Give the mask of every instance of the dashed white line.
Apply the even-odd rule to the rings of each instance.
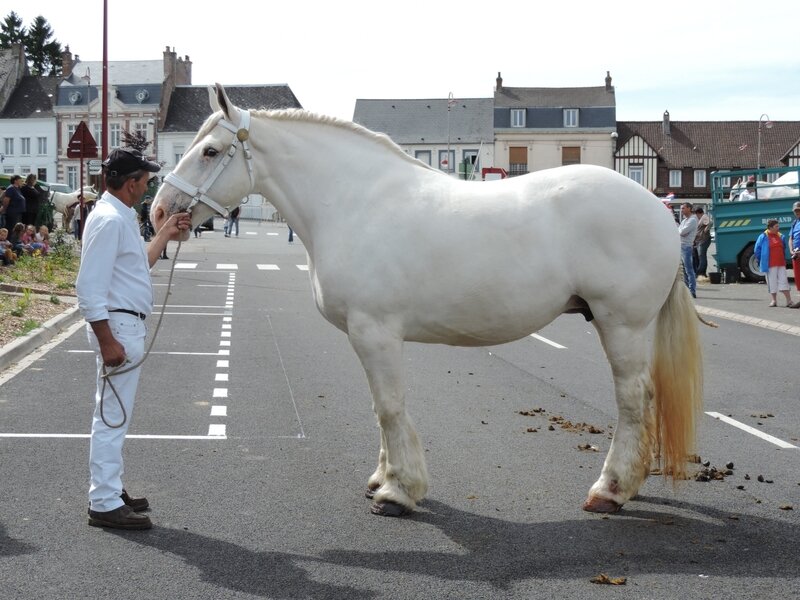
[[[222,381],[226,382],[230,379],[228,379],[228,374],[226,373],[217,373],[215,376],[215,381]]]
[[[225,424],[210,424],[208,434],[209,437],[226,437],[226,428]]]
[[[280,270],[279,266],[276,264],[257,264],[257,268],[260,270],[276,270],[274,271]]]
[[[308,271],[309,269],[308,265],[307,264],[305,265],[296,265],[297,268],[301,271]]]
[[[533,338],[550,345],[558,349],[566,349],[566,347],[544,337],[534,333],[529,336]]]
[[[211,408],[210,416],[227,416],[227,407],[224,405],[213,405]]]
[[[237,270],[239,265],[235,264],[223,263],[219,263],[217,264],[216,265],[216,269],[219,270]]]

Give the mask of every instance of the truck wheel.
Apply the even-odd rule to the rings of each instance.
[[[760,272],[757,258],[754,253],[754,245],[750,244],[741,254],[739,264],[740,269],[747,281],[754,282],[760,282],[766,280]]]

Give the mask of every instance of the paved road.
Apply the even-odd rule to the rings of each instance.
[[[402,520],[372,517],[362,493],[377,456],[377,434],[365,378],[344,335],[327,324],[312,304],[301,243],[287,244],[285,226],[242,223],[240,238],[224,239],[219,229],[183,245],[165,322],[145,371],[126,449],[126,486],[151,499],[154,530],[116,534],[85,525],[88,426],[92,409],[93,361],[80,325],[0,379],[0,598],[597,598],[610,593],[623,598],[786,598],[800,595],[796,547],[800,526],[800,449],[800,433],[796,370],[800,311],[768,307],[764,285],[702,285],[697,304],[721,326],[703,331],[706,360],[706,411],[726,416],[728,423],[706,415],[700,423],[700,455],[717,467],[734,462],[733,474],[721,481],[684,483],[675,489],[654,476],[620,514],[606,518],[582,512],[579,506],[602,464],[616,417],[609,371],[593,329],[577,316],[563,316],[534,337],[500,347],[472,349],[409,345],[407,349],[409,407],[426,449],[431,479],[430,493],[414,516]],[[593,424],[602,434],[548,428],[550,416]],[[627,578],[627,586],[609,590],[588,581],[598,573]],[[165,291],[167,261],[154,273],[160,303]],[[530,408],[544,408],[538,417],[518,414]],[[578,450],[587,442],[600,452]]]

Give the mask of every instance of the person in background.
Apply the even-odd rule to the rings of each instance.
[[[788,243],[790,255],[792,259],[794,278],[796,288],[800,293],[800,201],[793,203],[793,211],[795,218],[790,227],[788,238]],[[800,309],[800,299],[790,306],[794,309]]]
[[[123,486],[123,446],[133,411],[140,373],[139,363],[143,357],[146,332],[145,320],[153,309],[153,288],[149,271],[170,239],[177,239],[191,227],[190,215],[186,213],[173,214],[147,246],[141,238],[135,207],[146,191],[150,174],[160,170],[160,165],[145,158],[134,148],[119,148],[112,151],[103,166],[107,189],[86,219],[84,231],[80,267],[76,283],[79,310],[87,323],[87,335],[96,358],[96,386],[94,415],[92,420],[89,455],[90,477],[88,522],[90,526],[124,529],[149,529],[152,525],[150,518],[140,513],[149,507],[148,499],[130,497]],[[106,372],[125,365],[136,367],[112,376],[113,390],[104,376]]]
[[[693,213],[691,203],[682,203],[681,210],[682,219],[679,225],[678,230],[680,236],[681,250],[681,256],[684,269],[684,281],[690,292],[692,297],[696,299],[696,280],[693,262],[693,252],[692,252],[697,230],[697,219]]]
[[[694,242],[693,255],[693,261],[697,279],[708,279],[707,274],[707,252],[711,242],[711,231],[710,226],[711,224],[709,216],[705,214],[703,207],[697,207],[693,210],[698,221],[697,231]]]
[[[18,257],[24,254],[28,254],[32,252],[31,246],[23,241],[26,231],[25,225],[22,223],[17,223],[13,228],[9,237],[10,242],[13,250]]]
[[[4,266],[12,265],[16,260],[17,257],[13,250],[13,246],[8,239],[8,230],[4,227],[0,229],[0,258]]]
[[[747,181],[745,190],[739,195],[738,201],[748,201],[757,199],[756,192],[756,185],[755,181]]]
[[[787,243],[786,238],[779,232],[779,223],[777,219],[768,219],[767,224],[767,229],[759,235],[754,248],[754,254],[759,260],[759,267],[761,272],[765,273],[769,291],[771,298],[770,307],[777,307],[777,292],[782,291],[786,299],[786,306],[791,308],[792,304],[786,269],[786,257]]]
[[[24,218],[26,210],[26,202],[25,198],[20,190],[22,179],[20,175],[12,175],[10,178],[10,184],[5,191],[5,195],[2,200],[2,203],[5,208],[6,222],[7,226],[14,226],[18,223],[25,223]]]
[[[41,224],[37,222],[41,203],[40,190],[36,187],[37,179],[35,174],[31,173],[26,177],[24,185],[19,189],[25,198],[26,204],[26,209],[24,215],[24,223],[33,225],[36,227]]]
[[[240,208],[238,205],[234,210],[230,212],[229,217],[225,224],[224,229],[224,233],[225,237],[230,237],[235,225],[236,233],[237,238],[239,234],[239,222]]]

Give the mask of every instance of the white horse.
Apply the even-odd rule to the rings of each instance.
[[[210,91],[213,113],[157,194],[150,216],[159,230],[170,214],[191,209],[193,227],[217,210],[230,209],[251,192],[267,196],[305,243],[314,298],[322,316],[346,333],[367,374],[381,435],[377,468],[368,481],[368,497],[374,497],[372,513],[395,516],[409,512],[426,493],[428,481],[424,452],[405,407],[403,341],[470,346],[495,345],[523,338],[565,313],[580,313],[594,323],[611,366],[620,420],[600,477],[590,489],[584,510],[613,513],[635,494],[647,475],[656,443],[667,474],[681,478],[694,442],[695,422],[702,400],[702,363],[695,309],[679,273],[679,240],[674,221],[656,197],[635,182],[609,169],[581,164],[488,183],[459,181],[410,157],[386,137],[351,123],[298,111],[244,111],[232,105],[221,85]],[[649,359],[648,327],[655,322],[654,357]]]
[[[75,212],[76,206],[80,204],[80,196],[81,192],[77,191],[66,193],[56,191],[52,193],[50,200],[53,203],[54,209],[62,215],[62,225],[65,230],[71,231],[71,223]],[[94,202],[97,198],[97,192],[93,187],[85,186],[81,189],[84,196],[84,203],[89,203]]]
[[[777,178],[773,182],[761,181],[755,181],[756,194],[759,200],[766,200],[797,196],[800,195],[798,191],[798,175],[797,171],[790,171]],[[746,186],[746,182],[741,177],[731,188],[729,196],[729,201],[736,201]]]

